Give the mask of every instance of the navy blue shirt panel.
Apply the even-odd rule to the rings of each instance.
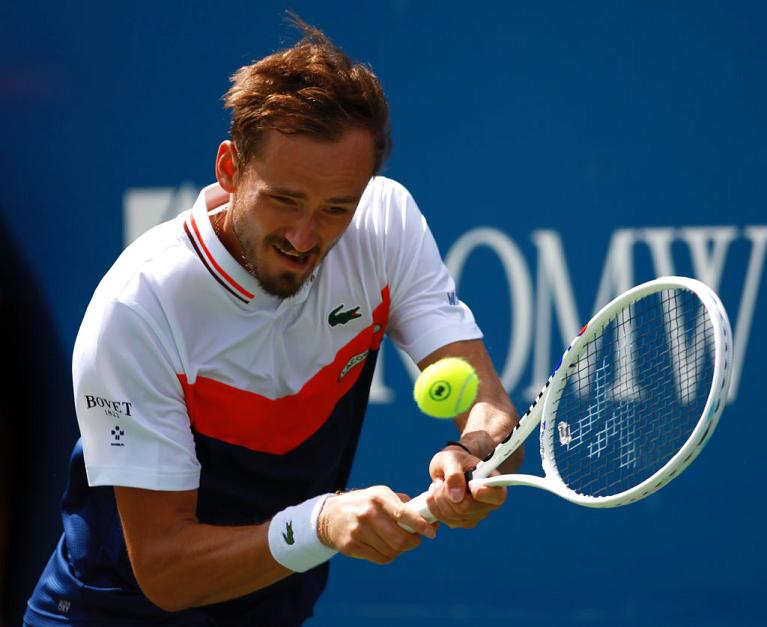
[[[30,625],[78,625],[119,627],[133,625],[243,627],[247,625],[299,625],[312,615],[313,607],[325,587],[328,575],[328,563],[304,573],[297,573],[264,589],[230,601],[174,613],[165,612],[150,602],[141,591],[130,567],[112,486],[88,487],[81,444],[78,440],[70,459],[68,483],[62,503],[63,534],[29,601],[25,621]],[[367,405],[377,353],[371,350],[358,380],[347,394],[339,400],[329,418],[315,434],[295,449],[283,455],[256,452],[195,433],[196,452],[202,467],[198,497],[198,518],[202,523],[225,525],[260,523],[286,507],[320,494],[344,488],[347,482]]]

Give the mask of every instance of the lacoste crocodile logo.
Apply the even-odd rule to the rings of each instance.
[[[292,525],[292,521],[286,522],[286,531],[281,534],[283,538],[288,545],[293,545],[295,542],[293,530]]]
[[[328,322],[331,327],[345,324],[351,320],[362,316],[362,314],[358,312],[359,306],[345,311],[341,311],[345,306],[342,304],[329,313]]]

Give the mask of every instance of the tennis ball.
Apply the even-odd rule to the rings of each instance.
[[[438,418],[451,418],[468,410],[475,400],[479,385],[479,380],[473,367],[463,359],[455,357],[448,357],[440,360],[430,365],[422,371],[415,382],[414,391],[414,398],[420,410],[430,416]]]

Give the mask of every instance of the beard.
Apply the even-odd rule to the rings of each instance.
[[[315,263],[307,273],[301,274],[294,272],[286,271],[275,273],[268,273],[257,249],[246,238],[242,236],[235,221],[232,225],[233,231],[240,245],[242,253],[241,261],[246,269],[258,282],[263,291],[273,296],[284,299],[289,298],[297,294],[309,278],[313,269],[319,262]],[[293,246],[283,238],[274,235],[265,237],[264,243],[265,247],[274,246],[286,251],[293,251]],[[315,256],[319,256],[320,250],[318,247],[308,252]],[[328,251],[320,259],[324,258]]]

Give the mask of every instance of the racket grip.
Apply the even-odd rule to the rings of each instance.
[[[428,491],[426,491],[409,501],[405,506],[408,510],[416,512],[429,522],[432,523],[436,521],[436,517],[431,512],[427,504]],[[399,526],[406,531],[410,533],[414,533],[416,532],[403,522],[398,522]]]

